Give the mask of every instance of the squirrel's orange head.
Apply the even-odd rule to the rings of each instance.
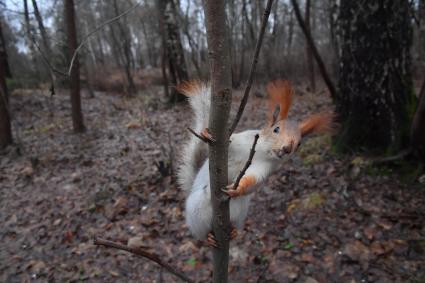
[[[269,125],[263,129],[261,134],[264,138],[270,153],[273,157],[282,158],[295,152],[298,148],[303,138],[310,134],[319,133],[331,132],[333,128],[333,122],[334,116],[333,112],[315,114],[311,115],[300,122],[297,122],[287,118],[292,101],[294,91],[289,81],[281,80],[278,80],[268,83],[267,88],[270,98],[270,117]]]

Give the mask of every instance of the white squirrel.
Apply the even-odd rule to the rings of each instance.
[[[252,191],[260,184],[298,149],[301,139],[310,134],[328,132],[332,131],[333,112],[311,115],[300,123],[286,118],[292,101],[293,91],[289,81],[277,80],[267,84],[267,90],[270,96],[271,114],[275,106],[280,106],[280,112],[275,111],[268,124],[264,128],[257,130],[248,130],[231,135],[228,153],[228,184],[234,183],[248,159],[253,143],[255,135],[260,134],[255,150],[255,154],[250,165],[241,180],[238,187],[233,191],[233,185],[229,185],[226,192],[230,197],[230,223],[240,230],[243,226],[247,214]],[[208,239],[208,243],[213,246],[217,246],[212,230],[212,220],[213,216],[210,192],[209,165],[207,144],[193,135],[183,148],[181,163],[178,172],[178,183],[188,193],[185,209],[186,222],[192,234],[199,240]],[[189,81],[179,85],[178,90],[189,98],[189,102],[195,116],[192,127],[195,132],[200,133],[207,138],[211,137],[207,131],[209,116],[211,90],[209,84],[198,81]],[[233,229],[231,237],[236,237],[236,230]]]

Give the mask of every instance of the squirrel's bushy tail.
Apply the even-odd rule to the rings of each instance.
[[[179,184],[185,191],[190,192],[195,178],[198,171],[207,157],[207,151],[208,149],[206,143],[202,141],[198,138],[191,134],[189,134],[189,141],[185,144],[183,148],[177,175]],[[177,88],[177,90],[187,96],[194,115],[191,127],[195,132],[199,133],[208,126],[210,106],[210,85],[199,81],[190,81],[181,83]]]

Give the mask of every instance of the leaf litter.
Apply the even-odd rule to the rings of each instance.
[[[83,109],[88,132],[78,135],[72,134],[68,96],[62,91],[52,100],[34,91],[31,95],[12,95],[11,100],[17,144],[3,152],[0,159],[0,214],[2,247],[0,251],[0,282],[157,282],[177,282],[176,278],[163,272],[153,263],[121,251],[93,246],[92,237],[103,237],[131,246],[151,249],[199,282],[210,282],[212,257],[208,248],[192,239],[184,222],[184,194],[176,185],[174,176],[168,175],[175,170],[181,145],[189,134],[185,129],[189,125],[190,113],[186,105],[168,107],[157,99],[142,96],[159,94],[158,88],[133,98],[98,93],[94,99],[83,98]],[[400,182],[396,174],[367,174],[367,159],[357,156],[339,156],[331,152],[330,137],[316,137],[304,142],[296,158],[282,166],[254,195],[245,227],[231,244],[230,281],[235,282],[297,282],[301,283],[348,282],[425,282],[425,190],[421,176],[407,183]],[[311,113],[330,108],[330,98],[306,93],[298,97],[290,114],[299,119]],[[252,96],[238,129],[257,128],[266,124],[266,99]],[[234,101],[241,100],[239,91]]]

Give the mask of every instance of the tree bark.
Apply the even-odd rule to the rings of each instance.
[[[11,127],[11,120],[9,108],[8,94],[7,89],[6,81],[6,77],[10,75],[9,73],[6,49],[6,44],[3,35],[1,18],[0,21],[0,149],[2,149],[13,142]]]
[[[214,261],[213,272],[213,283],[223,283],[228,282],[229,238],[230,231],[229,206],[229,202],[228,198],[221,190],[227,185],[228,177],[228,121],[231,102],[231,83],[232,85],[230,52],[228,37],[228,31],[226,23],[225,0],[217,0],[213,1],[205,0],[204,4],[208,46],[210,57],[210,64],[211,84],[212,90],[209,128],[216,141],[209,146],[210,174],[211,195],[213,210],[213,231],[220,247],[217,249],[213,249],[213,257]]]
[[[163,34],[165,37],[165,43],[167,51],[166,54],[168,58],[169,66],[169,73],[174,84],[178,84],[189,79],[186,63],[185,62],[183,46],[181,41],[179,27],[177,23],[177,10],[173,0],[158,0],[158,6],[161,18],[160,21],[162,26]],[[173,91],[170,97],[170,102],[184,101],[185,97],[181,94],[175,91]]]
[[[288,31],[288,38],[286,50],[286,57],[290,58],[291,56],[293,38],[294,30],[294,19],[293,14],[294,14],[293,10],[289,12],[289,16]]]
[[[291,0],[297,20],[306,38],[307,42],[313,53],[315,59],[318,65],[321,75],[327,86],[331,96],[334,101],[337,94],[336,89],[329,75],[325,65],[320,55],[309,30],[308,30],[304,21],[302,18],[300,10],[296,0]]]
[[[425,164],[425,80],[424,78],[422,85],[420,93],[418,106],[416,111],[414,117],[411,130],[411,146],[413,150],[415,156]]]
[[[120,37],[121,41],[117,42],[119,49],[123,51],[123,61],[124,69],[128,85],[126,91],[127,95],[133,95],[136,91],[136,87],[131,73],[132,67],[134,64],[134,60],[131,49],[131,37],[128,30],[127,25],[124,26],[119,22],[116,23],[120,33]],[[120,13],[117,2],[118,1],[114,0],[113,3],[115,16],[118,16]],[[122,41],[122,45],[120,44]]]
[[[313,58],[312,49],[308,43],[307,41],[306,46],[306,56],[308,72],[310,87],[311,91],[315,94],[316,87],[315,78],[314,63]],[[311,6],[311,2],[310,0],[306,0],[305,9],[305,21],[306,27],[309,33],[311,34],[311,18],[310,14]]]
[[[420,0],[419,3],[418,12],[419,24],[418,31],[419,51],[419,57],[421,61],[421,69],[424,74],[425,70],[425,0]]]
[[[337,110],[341,123],[340,132],[335,141],[338,149],[342,151],[365,151],[379,154],[395,152],[408,146],[410,120],[413,114],[415,102],[412,85],[410,48],[412,41],[412,30],[408,0],[369,0],[367,6],[358,1],[342,0],[340,10],[340,20],[342,32],[341,45],[342,49],[340,67],[340,91],[336,101]]]
[[[78,58],[77,54],[71,71],[70,78],[70,94],[72,113],[73,130],[77,133],[84,132],[85,128],[83,121],[83,117],[81,108],[80,87],[80,66]],[[71,59],[78,45],[77,44],[76,20],[75,13],[74,0],[65,0],[65,14],[67,30],[67,36],[69,55]]]
[[[36,77],[37,81],[40,79],[39,73],[40,75],[40,73],[38,69],[36,57],[36,52],[34,44],[35,39],[34,38],[31,26],[29,15],[28,4],[27,0],[24,0],[24,11],[25,29],[27,36],[27,40],[30,51],[30,56],[33,63],[35,72],[33,75]]]
[[[50,56],[51,54],[51,50],[46,30],[44,26],[42,18],[40,13],[38,7],[36,0],[32,0],[32,2],[36,19],[38,24],[39,28],[42,38],[44,47],[46,52],[47,52],[47,56]]]

